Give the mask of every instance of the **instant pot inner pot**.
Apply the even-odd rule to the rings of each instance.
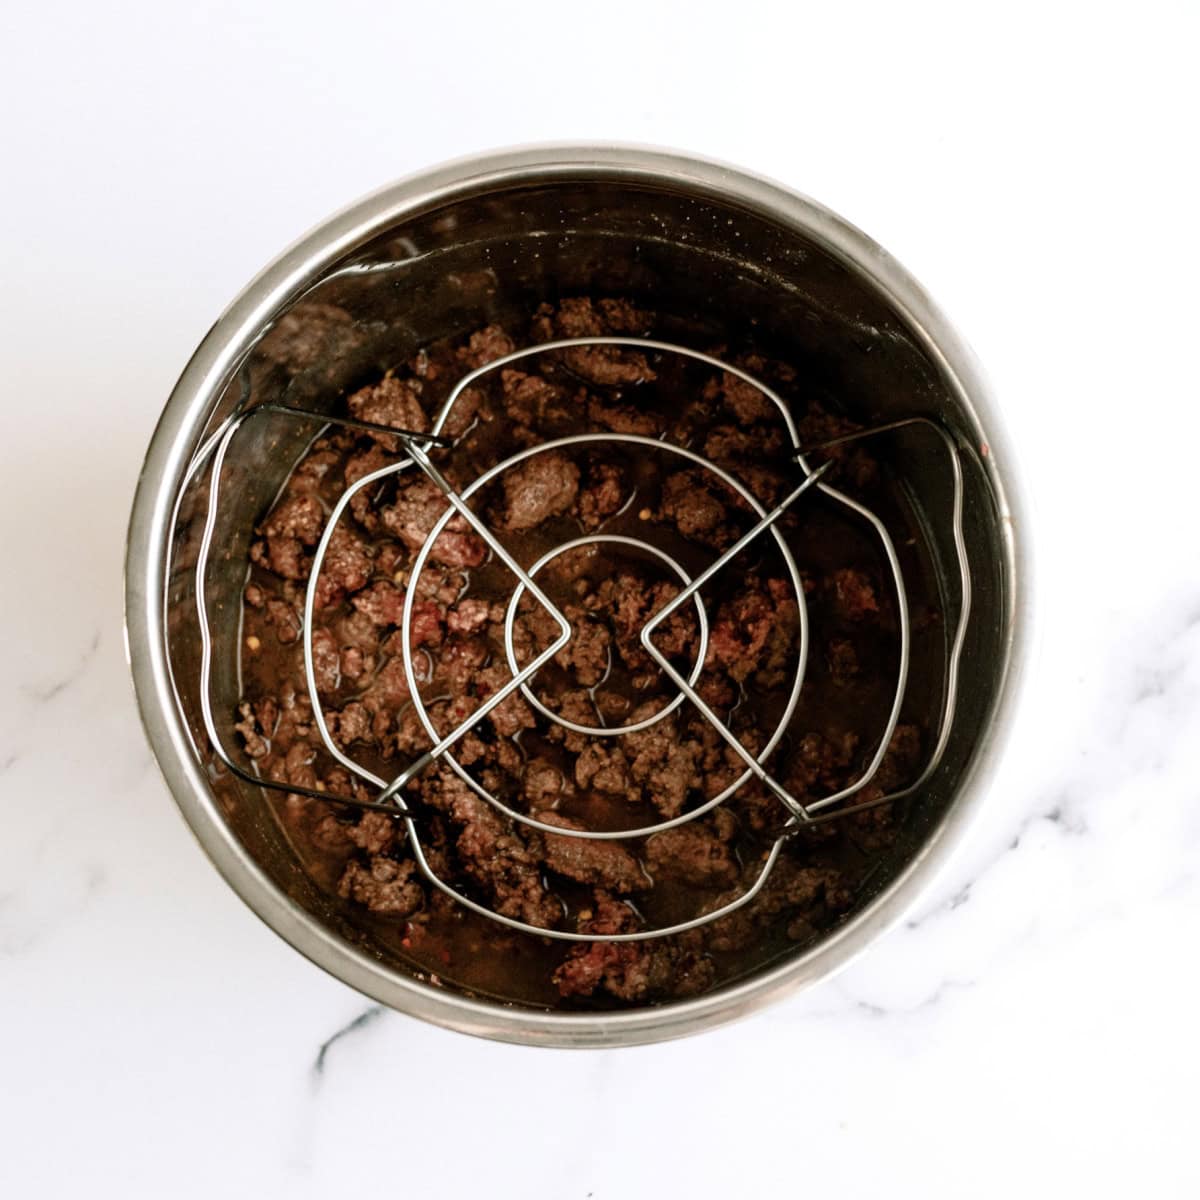
[[[964,474],[964,530],[974,593],[953,735],[937,773],[904,815],[902,835],[880,855],[859,890],[857,911],[905,867],[943,817],[984,735],[1000,682],[1007,589],[998,513],[978,452],[982,434],[921,338],[871,281],[795,230],[723,201],[628,183],[565,179],[540,186],[472,194],[407,217],[327,271],[274,319],[213,403],[206,431],[197,430],[195,448],[237,406],[277,401],[323,413],[432,341],[495,322],[523,330],[537,304],[574,295],[623,296],[660,315],[659,336],[700,349],[754,350],[795,367],[798,392],[810,387],[864,426],[915,415],[937,418],[959,434]],[[178,698],[227,824],[278,888],[338,936],[400,973],[416,971],[395,936],[316,883],[285,836],[276,814],[282,798],[239,781],[215,764],[203,735],[199,703],[199,634],[193,593],[197,542],[207,509],[208,472],[201,471],[181,498],[169,560],[167,615],[169,652]],[[214,646],[213,707],[227,747],[240,747],[231,725],[240,692],[238,655],[248,548],[253,532],[317,427],[273,418],[247,424],[226,464],[207,593]],[[909,534],[929,548],[909,589],[913,605],[929,600],[945,614],[944,637],[959,606],[958,568],[951,540],[952,475],[930,439],[905,435],[889,439],[885,459],[903,491]],[[914,688],[927,701],[943,684],[945,645],[914,665]],[[518,1004],[545,1004],[546,997],[516,978],[507,989],[484,989],[491,997]],[[783,942],[744,966],[747,973],[806,947]],[[472,985],[446,971],[440,986]]]

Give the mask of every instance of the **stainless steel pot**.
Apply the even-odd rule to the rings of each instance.
[[[243,291],[200,345],[166,405],[146,458],[131,518],[126,573],[126,615],[129,655],[143,721],[165,778],[193,831],[226,880],[261,918],[308,958],[360,991],[394,1008],[464,1032],[517,1042],[570,1047],[631,1044],[678,1037],[718,1025],[829,975],[900,918],[964,834],[1010,722],[1018,671],[1025,654],[1028,580],[1012,465],[993,405],[964,344],[910,276],[866,236],[808,198],[720,164],[638,147],[558,146],[499,152],[446,165],[390,186],[333,217],[286,252]],[[205,494],[187,467],[208,433],[241,400],[280,398],[326,406],[373,363],[396,360],[429,340],[523,311],[562,292],[591,289],[631,295],[722,337],[750,333],[815,375],[866,423],[912,414],[937,415],[967,434],[965,527],[976,603],[964,660],[962,699],[949,749],[898,846],[853,915],[821,942],[712,993],[679,1003],[615,1012],[564,1013],[490,1002],[421,982],[380,949],[301,868],[258,790],[210,771],[199,721],[192,567]],[[227,480],[210,605],[215,642],[229,649],[215,685],[234,697],[241,589],[249,529],[303,447],[272,428]],[[916,456],[900,469],[917,510],[928,515],[939,570],[953,561],[937,547],[949,483]]]

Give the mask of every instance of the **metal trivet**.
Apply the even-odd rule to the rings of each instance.
[[[568,942],[632,942],[684,932],[725,916],[752,900],[762,890],[786,840],[801,828],[907,798],[925,785],[943,757],[955,715],[958,674],[972,598],[962,526],[962,467],[953,435],[929,417],[910,417],[854,432],[804,449],[788,407],[772,388],[739,367],[680,345],[640,337],[586,337],[552,341],[512,352],[466,374],[451,390],[428,434],[269,403],[233,414],[199,451],[188,473],[193,478],[212,455],[209,505],[196,565],[195,590],[201,636],[201,705],[206,732],[219,759],[238,777],[255,785],[345,805],[383,811],[403,822],[414,859],[428,882],[467,908],[511,928]],[[406,458],[360,477],[340,495],[320,537],[308,580],[303,620],[306,685],[322,741],[330,756],[377,790],[371,801],[266,779],[242,767],[223,746],[210,706],[212,646],[205,596],[206,572],[220,496],[221,469],[229,446],[242,426],[267,413],[390,435],[405,446]],[[512,821],[557,836],[603,840],[644,837],[690,822],[728,799],[753,777],[758,779],[789,813],[753,884],[727,905],[664,928],[601,935],[538,927],[494,912],[437,877],[422,850],[417,816],[403,801],[404,786],[442,759],[477,794]],[[687,447],[645,436],[612,432],[575,434],[528,447],[482,473],[459,493],[428,456],[431,448],[455,445],[441,433],[452,408],[467,388],[488,374],[526,358],[586,346],[616,346],[675,354],[710,366],[749,383],[775,405],[787,429],[799,482],[769,511],[737,476]],[[900,645],[897,683],[885,728],[870,762],[855,783],[805,804],[774,777],[766,765],[795,712],[803,685],[809,645],[809,623],[799,569],[776,522],[812,488],[865,521],[877,536],[891,569],[896,595]],[[323,713],[314,671],[312,637],[316,586],[335,527],[355,493],[415,465],[442,491],[449,503],[417,552],[406,589],[400,641],[406,678],[416,713],[434,745],[389,780],[377,776],[343,752],[332,739]],[[547,824],[514,809],[481,785],[453,756],[452,747],[517,690],[543,715],[572,731],[600,737],[615,737],[649,727],[689,700],[742,760],[745,771],[720,793],[673,819],[631,829],[592,831]],[[600,533],[573,538],[524,568],[468,505],[470,498],[509,469],[536,454],[590,445],[620,445],[630,450],[673,455],[716,476],[743,500],[758,520],[694,579],[662,548],[640,538]],[[869,801],[844,803],[868,786],[879,769],[899,719],[908,679],[910,632],[904,581],[893,541],[876,513],[821,480],[832,461],[810,469],[807,455],[911,426],[932,431],[946,449],[953,477],[952,533],[960,575],[960,607],[947,662],[938,734],[924,768],[912,784]],[[572,639],[571,625],[535,581],[539,570],[554,557],[577,546],[618,542],[663,562],[684,585],[676,596],[647,621],[640,633],[641,645],[681,693],[651,717],[625,727],[583,726],[552,711],[534,696],[529,682]],[[414,666],[410,630],[416,582],[439,535],[458,514],[519,581],[508,603],[504,639],[511,678],[447,733],[438,733],[422,700]],[[709,627],[699,590],[750,544],[763,535],[772,537],[787,567],[799,612],[799,646],[787,702],[773,732],[755,755],[693,688],[706,657]],[[683,676],[653,643],[653,632],[674,612],[690,602],[696,605],[701,640],[690,679]],[[546,609],[559,627],[559,637],[521,668],[512,638],[519,601],[526,589]]]

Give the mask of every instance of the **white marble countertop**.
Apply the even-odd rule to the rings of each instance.
[[[456,6],[448,71],[444,9],[411,16],[369,5],[133,5],[19,5],[6,12],[0,54],[8,178],[3,190],[0,488],[2,535],[0,741],[0,1196],[343,1196],[376,1184],[407,1195],[522,1197],[779,1196],[1196,1196],[1197,948],[1200,944],[1200,551],[1195,522],[1200,403],[1196,381],[1195,9],[1156,2],[1109,15],[1096,5],[891,5],[784,17],[783,6],[609,5],[586,19],[562,5]],[[993,380],[1034,496],[1041,646],[1010,752],[968,844],[916,913],[835,980],[703,1039],[624,1052],[525,1051],[442,1032],[373,1005],[310,965],[250,915],[197,849],[156,772],[136,718],[122,650],[120,572],[127,512],[140,460],[164,396],[213,317],[261,264],[325,213],[394,176],[471,149],[543,138],[606,137],[680,145],[767,172],[833,206],[881,241],[928,286],[975,347]]]

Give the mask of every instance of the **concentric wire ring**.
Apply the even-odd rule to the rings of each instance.
[[[898,721],[905,690],[909,659],[909,626],[903,579],[894,545],[876,514],[826,483],[807,466],[792,415],[777,393],[742,369],[686,347],[639,338],[591,337],[545,343],[506,355],[468,373],[453,388],[428,435],[271,405],[236,413],[207,440],[188,471],[192,478],[212,455],[209,505],[196,564],[196,599],[201,635],[201,708],[207,734],[219,759],[241,778],[260,785],[323,800],[385,810],[403,821],[417,866],[430,883],[466,907],[513,929],[567,941],[637,941],[678,933],[708,923],[748,903],[765,884],[787,835],[804,823],[827,820],[912,795],[930,778],[944,754],[955,710],[958,674],[970,609],[970,579],[962,528],[962,473],[955,438],[928,418],[913,417],[831,440],[828,447],[910,426],[925,426],[938,434],[948,453],[954,478],[953,533],[961,584],[960,608],[949,654],[938,739],[924,770],[912,785],[864,803],[824,811],[865,788],[878,771]],[[674,819],[628,831],[581,831],[545,824],[502,803],[479,785],[450,753],[451,746],[519,688],[546,716],[563,721],[539,703],[527,684],[571,640],[571,625],[538,586],[533,576],[546,560],[576,544],[615,539],[614,535],[592,535],[552,550],[529,570],[522,567],[470,508],[466,501],[501,473],[540,451],[614,441],[649,451],[675,453],[716,474],[742,498],[757,518],[757,524],[698,576],[690,581],[671,559],[685,585],[678,594],[646,622],[640,642],[681,691],[673,706],[688,698],[743,760],[747,770],[721,793]],[[380,791],[369,802],[260,778],[243,768],[225,751],[211,709],[212,644],[205,599],[207,568],[219,502],[221,467],[232,440],[248,419],[268,412],[385,433],[404,442],[409,458],[359,478],[339,496],[317,546],[305,596],[304,645],[306,683],[321,741],[333,758]],[[536,927],[497,913],[451,887],[434,873],[421,847],[416,823],[399,794],[408,782],[441,758],[481,797],[516,822],[556,835],[600,840],[646,836],[692,821],[721,803],[756,775],[792,814],[786,829],[772,846],[755,881],[743,894],[717,909],[671,926],[625,934],[596,935]],[[803,481],[770,513],[736,477],[689,449],[651,438],[615,433],[581,434],[530,447],[483,473],[459,495],[428,456],[428,447],[445,442],[440,433],[454,404],[472,382],[516,360],[569,347],[611,344],[678,354],[727,372],[751,384],[774,403],[788,430]],[[808,620],[798,568],[775,522],[810,488],[864,519],[879,538],[895,579],[901,645],[897,687],[884,733],[868,766],[857,781],[834,794],[805,805],[774,779],[762,765],[778,744],[798,703],[808,651]],[[316,585],[336,525],[354,493],[415,464],[441,489],[449,504],[418,551],[405,598],[401,629],[403,662],[416,713],[435,745],[388,782],[378,777],[341,751],[331,737],[317,690],[312,647]],[[446,735],[438,734],[421,700],[412,657],[410,633],[415,583],[438,536],[455,515],[468,523],[519,580],[506,618],[505,641],[512,678]],[[798,665],[783,717],[759,754],[753,755],[694,690],[707,642],[707,620],[698,590],[753,540],[770,531],[784,557],[798,603],[800,638]],[[694,596],[702,627],[702,647],[690,678],[682,676],[652,642],[653,629]],[[527,665],[517,670],[511,628],[520,594],[527,589],[557,623],[560,635]],[[620,729],[579,729],[602,737],[631,732],[651,722]],[[626,540],[662,558],[662,553],[637,539]]]

